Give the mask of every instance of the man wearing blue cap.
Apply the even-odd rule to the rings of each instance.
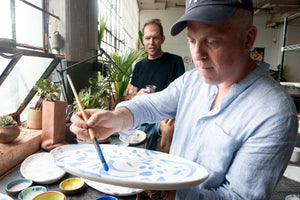
[[[87,127],[92,127],[104,138],[116,131],[133,130],[139,127],[141,123],[160,121],[167,118],[176,118],[175,128],[170,153],[191,160],[204,166],[209,173],[209,177],[201,184],[190,188],[164,193],[164,199],[190,200],[199,199],[224,199],[228,200],[241,199],[269,199],[284,171],[292,153],[298,128],[297,114],[294,103],[289,95],[268,73],[268,66],[264,65],[259,66],[249,57],[249,51],[252,47],[257,34],[257,29],[252,23],[253,8],[251,0],[186,0],[186,13],[171,27],[171,35],[175,36],[187,27],[187,36],[191,53],[196,69],[187,72],[168,86],[165,90],[154,94],[139,96],[133,100],[120,103],[114,111],[86,110],[91,116],[86,125],[78,113],[71,118],[73,123],[71,130],[78,134],[87,134]],[[128,135],[128,132],[121,132],[122,135]]]

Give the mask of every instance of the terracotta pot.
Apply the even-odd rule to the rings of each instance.
[[[64,142],[66,138],[66,109],[67,103],[64,101],[57,101],[53,102],[47,101],[43,101],[42,123],[42,148],[49,150],[53,148],[57,144]]]
[[[19,125],[15,125],[11,126],[1,126],[0,129],[0,143],[10,143],[16,139],[20,134],[20,130],[18,126]]]
[[[42,127],[42,110],[36,110],[32,107],[28,109],[27,127],[27,128],[34,129],[41,129]]]

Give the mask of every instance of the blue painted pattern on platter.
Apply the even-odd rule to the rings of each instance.
[[[108,176],[112,178],[123,179],[133,179],[141,181],[156,182],[180,181],[184,179],[193,177],[197,171],[196,167],[190,162],[183,162],[175,158],[156,151],[113,145],[101,145],[101,149],[109,167],[109,171],[104,170],[95,150],[92,146],[84,146],[88,148],[80,148],[80,145],[87,145],[85,144],[75,144],[71,145],[68,145],[56,148],[51,153],[55,160],[56,165],[62,168],[73,169],[71,170],[91,176],[102,177]]]

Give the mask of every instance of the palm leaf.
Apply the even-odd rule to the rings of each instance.
[[[104,19],[102,16],[99,20],[99,24],[98,37],[98,45],[99,49],[101,48],[101,44],[103,39],[104,34],[107,23],[107,17]]]
[[[144,54],[145,54],[145,50],[144,49],[141,49],[137,50],[131,50],[123,53],[119,53],[115,52],[110,54],[110,56],[118,66],[119,66],[123,73],[119,73],[116,69],[112,67],[110,68],[110,72],[114,86],[117,96],[117,100],[119,103],[122,99],[122,97],[126,90],[133,70],[133,65],[137,62],[142,59]]]

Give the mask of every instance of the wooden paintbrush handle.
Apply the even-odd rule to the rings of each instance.
[[[70,77],[68,73],[67,75],[67,78],[68,80],[74,95],[77,103],[83,116],[85,122],[89,121],[88,120],[88,118],[86,114],[87,113],[85,113],[83,108],[81,102],[77,93]],[[95,136],[93,129],[89,128],[88,129],[89,134],[91,138],[92,140]]]

